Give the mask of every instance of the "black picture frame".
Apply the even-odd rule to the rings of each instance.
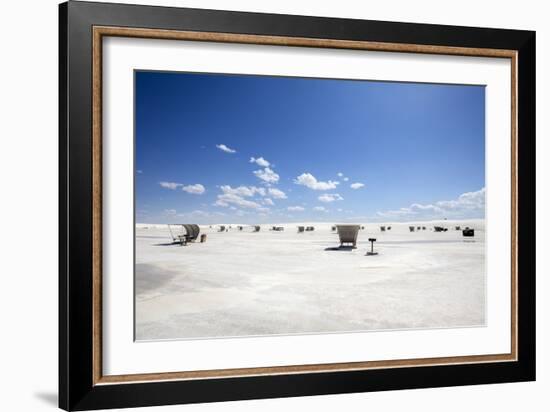
[[[527,31],[281,15],[71,1],[59,6],[59,405],[64,410],[84,410],[284,397],[526,381],[535,380],[535,85],[535,32]],[[326,39],[457,47],[513,50],[517,52],[518,201],[517,206],[518,277],[517,284],[517,339],[518,345],[517,362],[494,362],[311,373],[300,373],[208,379],[162,381],[97,385],[93,378],[93,321],[92,138],[92,39],[94,26],[108,26]]]

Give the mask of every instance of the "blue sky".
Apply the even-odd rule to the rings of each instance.
[[[484,86],[470,86],[210,74],[151,72],[136,71],[135,77],[136,203],[136,221],[153,223],[184,222],[213,223],[221,222],[364,221],[397,221],[484,217],[485,187],[485,92]]]

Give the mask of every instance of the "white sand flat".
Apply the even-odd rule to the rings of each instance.
[[[331,231],[332,223],[302,223],[262,225],[260,233],[236,230],[238,223],[231,223],[232,229],[228,232],[218,233],[216,227],[201,226],[201,233],[207,233],[207,243],[195,243],[184,246],[172,245],[166,225],[137,224],[136,231],[136,337],[140,340],[197,338],[307,333],[318,333],[417,328],[440,328],[485,326],[485,236],[483,220],[470,221],[415,222],[413,226],[427,226],[425,231],[409,233],[409,223],[364,224],[365,230],[359,231],[358,249],[334,251],[324,250],[338,245],[338,235]],[[454,229],[457,225],[476,228],[474,242]],[[376,238],[375,249],[377,256],[364,256],[370,248],[369,236]],[[297,233],[297,225],[316,226],[313,232]],[[437,233],[431,230],[435,224],[450,228],[447,232]],[[282,232],[268,231],[274,225],[286,227]],[[392,226],[391,231],[381,232],[380,225]]]

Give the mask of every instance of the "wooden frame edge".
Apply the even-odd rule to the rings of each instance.
[[[94,34],[101,36],[142,38],[153,39],[198,41],[281,46],[327,48],[376,51],[433,54],[490,57],[513,58],[516,52],[514,50],[444,46],[368,41],[344,40],[298,37],[275,36],[229,33],[172,30],[103,26],[98,25],[93,28]]]
[[[92,234],[93,240],[92,265],[93,287],[92,291],[93,313],[92,329],[93,337],[93,363],[92,368],[93,372],[92,381],[94,385],[101,380],[103,360],[102,353],[102,277],[102,231],[102,34],[94,29],[93,33],[92,56],[92,89],[93,93],[92,102],[92,184],[93,196],[92,219]]]
[[[96,383],[100,385],[110,384],[181,380],[214,379],[240,377],[249,377],[267,375],[278,375],[312,373],[323,373],[394,368],[453,365],[479,363],[511,362],[515,360],[508,354],[499,354],[497,355],[481,355],[438,358],[407,359],[358,362],[303,365],[296,365],[273,367],[244,368],[175,372],[169,372],[102,376]]]
[[[518,52],[514,50],[378,42],[243,34],[104,26],[93,26],[92,62],[93,116],[92,138],[93,236],[93,260],[92,264],[93,282],[93,385],[126,384],[142,382],[149,382],[246,377],[270,375],[337,372],[376,369],[505,362],[513,362],[518,360],[517,308],[518,282],[517,230],[518,178],[517,122]],[[102,258],[102,42],[103,36],[232,43],[300,47],[307,47],[447,55],[502,58],[509,58],[511,62],[511,153],[512,205],[511,222],[512,228],[511,251],[511,354],[479,355],[357,362],[246,368],[119,375],[103,375],[102,370]]]

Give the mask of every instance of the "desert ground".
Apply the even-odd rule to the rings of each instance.
[[[135,316],[136,340],[178,339],[387,330],[418,328],[441,328],[485,326],[485,233],[483,220],[455,221],[360,224],[365,228],[359,232],[357,248],[353,250],[326,250],[339,245],[337,234],[331,230],[333,223],[311,223],[261,224],[261,231],[255,234],[247,224],[241,232],[236,228],[240,223],[224,224],[230,230],[219,233],[219,225],[200,225],[201,233],[208,235],[205,243],[196,242],[183,246],[173,244],[167,225],[136,224]],[[474,238],[466,238],[454,226],[475,228]],[[377,238],[374,249],[379,255],[365,256],[370,247],[369,237]],[[298,225],[316,227],[313,232],[297,233]],[[408,226],[425,226],[426,230],[410,232]],[[433,227],[439,225],[448,228],[448,232],[434,232]],[[268,230],[273,226],[284,226],[284,231],[278,232]],[[381,231],[380,226],[391,226],[391,230]]]

